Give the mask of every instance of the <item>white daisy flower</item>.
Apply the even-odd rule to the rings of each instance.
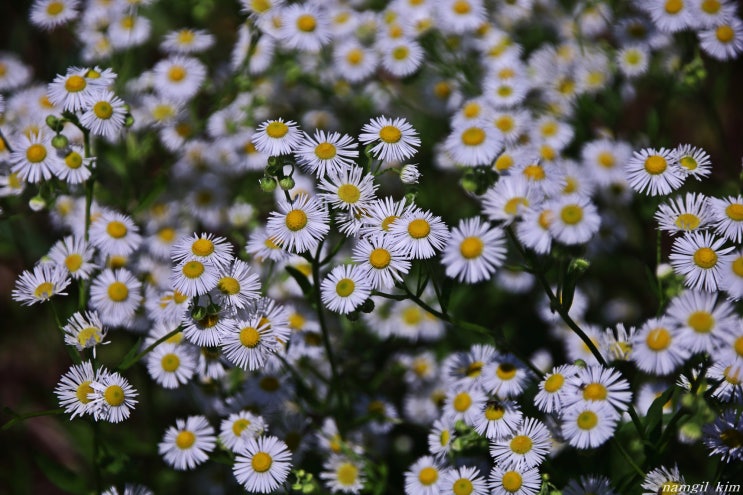
[[[419,69],[423,62],[425,53],[420,44],[411,39],[403,38],[394,40],[385,40],[377,45],[377,50],[380,54],[380,59],[381,65],[387,72],[396,77],[403,78],[412,75]]]
[[[82,147],[78,146],[72,146],[61,155],[61,160],[57,160],[53,162],[54,169],[53,172],[59,178],[69,184],[79,184],[84,182],[89,178],[92,173],[91,171],[95,164],[95,157],[84,157]]]
[[[198,415],[188,417],[184,419],[176,419],[175,426],[171,426],[166,430],[162,441],[158,445],[158,452],[164,459],[167,464],[179,471],[190,470],[207,461],[210,453],[216,448],[216,438],[214,429],[209,423],[206,417]]]
[[[542,204],[537,207],[532,207],[525,209],[521,220],[516,225],[516,234],[519,240],[524,246],[533,250],[539,254],[545,254],[549,253],[552,245],[552,236],[550,233],[550,226],[554,220],[554,211],[547,205]]]
[[[251,371],[261,368],[272,354],[279,349],[278,335],[269,323],[263,321],[263,317],[258,315],[246,320],[237,320],[222,337],[220,344],[225,358],[240,368]]]
[[[503,148],[503,140],[499,131],[488,121],[483,120],[478,122],[472,122],[453,129],[444,142],[444,149],[456,163],[467,166],[489,165],[496,157]]]
[[[708,213],[708,198],[701,194],[687,192],[685,196],[678,196],[660,204],[654,216],[658,224],[658,229],[676,234],[707,228],[710,221],[710,216]]]
[[[136,311],[139,307],[142,300],[141,290],[142,284],[131,272],[124,268],[118,269],[105,269],[93,280],[90,290],[90,306],[97,311],[103,323],[107,325],[128,327],[133,324]]]
[[[48,97],[50,102],[66,111],[77,112],[84,108],[84,102],[97,90],[105,89],[107,84],[100,80],[88,77],[88,69],[71,67],[67,71],[64,75],[58,74],[48,88]]]
[[[164,37],[159,47],[165,52],[171,54],[182,54],[197,53],[205,51],[212,47],[215,41],[215,36],[203,29],[181,28],[167,33]]]
[[[427,259],[432,257],[445,246],[445,241],[449,233],[448,228],[439,217],[426,210],[415,208],[393,222],[389,227],[389,234],[393,243],[413,259]]]
[[[83,107],[85,110],[80,117],[80,123],[85,127],[90,130],[91,134],[98,136],[103,136],[110,140],[115,140],[118,134],[124,127],[126,112],[127,114],[126,106],[123,100],[107,89],[94,91],[83,99]]]
[[[339,173],[331,172],[327,177],[323,177],[320,182],[320,189],[326,192],[320,194],[327,204],[335,208],[346,210],[358,215],[363,213],[369,209],[376,198],[375,193],[378,185],[374,183],[373,175],[364,173],[363,169],[359,167],[347,168]]]
[[[510,400],[494,400],[492,399],[485,402],[480,413],[474,420],[473,427],[478,434],[482,435],[491,440],[498,440],[513,434],[522,423],[523,415],[518,404]]]
[[[485,22],[487,18],[487,12],[484,4],[482,0],[445,0],[435,4],[438,8],[436,12],[437,26],[444,32],[459,34],[464,34],[468,32],[473,32]]]
[[[284,442],[273,436],[263,436],[256,439],[248,439],[245,446],[236,456],[233,468],[233,473],[238,481],[248,492],[270,493],[279,488],[287,479],[291,466],[291,453]]]
[[[266,231],[274,243],[291,252],[300,253],[315,249],[322,238],[326,236],[330,229],[329,224],[329,216],[327,210],[318,197],[311,197],[305,194],[299,194],[291,203],[285,200],[280,200],[278,206],[279,211],[271,213],[266,225]]]
[[[680,344],[688,349],[691,353],[702,352],[707,352],[713,355],[728,340],[737,323],[733,306],[725,301],[717,301],[717,294],[699,291],[684,291],[673,299],[666,310],[667,317],[678,328]]]
[[[549,431],[543,423],[533,418],[525,418],[521,424],[510,434],[492,442],[490,448],[490,453],[498,465],[507,466],[537,467],[551,450],[551,436]]]
[[[303,139],[298,145],[295,151],[298,163],[302,169],[313,174],[319,178],[331,173],[340,173],[345,169],[355,165],[354,159],[359,156],[358,145],[350,136],[336,132],[326,132],[322,130],[316,130],[313,138],[305,133]]]
[[[377,67],[379,62],[378,54],[374,51],[366,47],[353,38],[348,39],[338,40],[334,45],[333,58],[336,71],[338,76],[353,84],[360,83],[373,74]]]
[[[503,225],[508,225],[521,216],[527,207],[535,207],[542,199],[542,193],[521,175],[502,176],[495,185],[488,189],[482,197],[483,213],[492,221],[503,221]]]
[[[661,148],[660,150],[646,149],[634,152],[632,157],[627,163],[625,169],[628,183],[635,191],[652,196],[665,195],[679,188],[684,183],[684,175],[675,164],[675,156],[672,150]]]
[[[486,480],[481,477],[479,470],[475,467],[462,466],[457,468],[453,468],[444,473],[441,483],[441,495],[488,495],[489,493]]]
[[[629,382],[621,376],[619,371],[599,365],[579,369],[576,374],[570,377],[565,387],[565,406],[570,407],[578,403],[591,403],[596,402],[607,403],[613,407],[619,412],[625,411],[632,398]]]
[[[29,12],[30,19],[31,23],[40,28],[49,30],[70,22],[76,19],[79,14],[77,10],[79,4],[79,0],[35,0]]]
[[[743,22],[736,17],[732,17],[725,21],[721,21],[718,25],[706,30],[699,31],[698,34],[702,50],[717,60],[725,61],[738,58],[743,49]]]
[[[678,467],[668,468],[662,466],[647,473],[642,483],[643,495],[651,495],[677,493],[684,493],[682,486],[684,485],[689,486],[685,481],[684,477],[680,475]]]
[[[245,307],[251,301],[260,297],[261,284],[258,275],[251,272],[251,267],[245,262],[239,259],[235,259],[230,267],[222,273],[217,283],[216,290],[219,299],[223,304],[240,309]]]
[[[222,309],[216,312],[212,312],[206,311],[206,314],[196,314],[192,308],[191,314],[185,315],[182,321],[184,337],[190,342],[201,347],[215,347],[220,345],[225,335],[230,331],[235,328],[235,321],[232,317],[233,313]],[[207,299],[202,295],[195,305],[203,308],[207,306]]]
[[[104,210],[100,216],[91,223],[89,235],[91,245],[99,249],[100,253],[105,256],[128,256],[138,249],[143,239],[139,233],[139,228],[130,217],[121,213],[111,210]]]
[[[650,2],[643,7],[647,10],[654,24],[663,32],[672,33],[686,29],[694,23],[694,19],[692,15],[691,2],[682,0],[657,0],[654,2]]]
[[[618,423],[619,415],[608,403],[595,402],[591,403],[577,403],[564,410],[561,420],[561,427],[562,435],[569,444],[579,449],[588,449],[600,446],[613,436]]]
[[[268,427],[263,417],[254,414],[249,411],[246,410],[230,414],[228,418],[223,419],[220,424],[220,428],[219,439],[225,446],[233,452],[238,453],[244,449],[249,439],[256,439],[265,433]]]
[[[393,288],[396,281],[402,281],[404,275],[409,272],[411,265],[404,252],[394,245],[390,237],[380,235],[372,237],[360,239],[353,248],[353,261],[357,263],[359,267],[366,270],[372,288],[376,290],[383,290]]]
[[[54,264],[65,267],[72,278],[77,279],[87,280],[97,265],[93,263],[94,249],[82,237],[70,236],[66,236],[54,244],[50,250],[48,255]]]
[[[113,423],[118,423],[127,419],[137,402],[135,398],[138,394],[128,381],[117,372],[109,372],[102,368],[98,372],[94,381],[89,384],[93,391],[88,393],[89,406],[96,421],[101,420]]]
[[[731,261],[733,247],[724,247],[725,240],[706,232],[691,232],[675,240],[671,248],[670,263],[677,274],[684,276],[684,284],[688,287],[696,290],[717,291],[722,277],[722,267]]]
[[[39,302],[44,302],[56,295],[68,295],[64,290],[70,283],[66,269],[59,265],[51,263],[43,263],[34,267],[33,271],[23,271],[16,282],[15,287],[12,291],[12,299],[24,305],[32,305]]]
[[[442,262],[446,268],[446,275],[450,277],[469,284],[489,280],[498,267],[502,265],[505,260],[506,250],[505,234],[501,228],[493,227],[476,217],[460,220],[459,225],[452,230],[447,244],[443,251]]]
[[[481,414],[487,399],[485,393],[478,387],[472,387],[468,388],[461,386],[449,387],[444,403],[443,414],[453,421],[461,420],[468,425],[473,425]]]
[[[360,493],[366,480],[364,469],[364,464],[361,459],[345,455],[332,454],[323,464],[323,470],[319,475],[326,487],[334,493],[349,493],[356,494]]]
[[[675,161],[684,175],[692,177],[698,180],[708,177],[711,173],[711,160],[709,155],[702,149],[688,144],[684,144],[677,147],[674,151],[675,155]]]
[[[375,143],[370,152],[378,159],[384,161],[393,161],[402,162],[416,154],[416,148],[420,146],[420,139],[416,130],[403,118],[399,117],[392,119],[385,117],[378,117],[363,126],[358,140],[366,146]]]
[[[148,354],[146,364],[148,372],[155,382],[167,389],[174,389],[189,382],[192,378],[196,370],[197,362],[197,350],[191,346],[178,343],[163,342],[156,347]]]
[[[641,370],[647,373],[660,376],[670,374],[689,357],[689,350],[680,343],[678,329],[668,318],[662,317],[658,319],[652,318],[644,323],[631,339],[632,351],[630,358]]]
[[[739,300],[743,298],[743,251],[739,250],[731,254],[730,259],[722,265],[722,278],[719,284],[719,288],[727,292],[728,296],[731,300]]]
[[[723,198],[712,197],[708,198],[707,203],[712,218],[713,228],[716,233],[735,243],[740,243],[743,239],[743,195],[729,196]]]
[[[54,392],[58,399],[60,407],[64,408],[66,414],[71,414],[70,420],[91,412],[89,395],[94,392],[91,385],[96,378],[96,372],[91,361],[85,361],[80,364],[71,366],[67,372],[62,375],[54,390]]]
[[[641,76],[648,71],[651,53],[647,46],[639,44],[632,44],[623,47],[617,51],[616,56],[617,64],[622,74],[630,78]]]
[[[432,456],[423,456],[411,465],[405,473],[405,490],[406,494],[415,495],[439,495],[442,486],[443,475],[447,472]]]
[[[561,412],[563,406],[565,391],[565,385],[569,379],[577,373],[579,367],[569,364],[559,366],[555,367],[545,375],[538,385],[538,391],[534,399],[534,403],[539,410],[545,413]]]
[[[108,343],[104,341],[107,333],[96,312],[75,312],[68,320],[66,325],[62,328],[65,344],[76,347],[78,351],[88,348],[93,348],[93,355],[95,358],[96,352],[96,346]]]
[[[532,374],[524,364],[514,356],[510,354],[498,354],[489,362],[484,365],[482,369],[482,373],[481,382],[483,389],[500,398],[505,398],[516,397],[520,395],[532,379]]]
[[[330,22],[327,11],[318,5],[312,4],[293,4],[281,9],[281,25],[276,36],[280,43],[288,49],[294,49],[307,52],[317,52],[331,40]]]
[[[326,307],[332,311],[342,314],[347,314],[357,309],[371,294],[371,285],[367,271],[362,268],[358,265],[341,265],[334,268],[323,280],[320,287],[322,300]]]
[[[281,118],[277,119],[264,121],[258,128],[256,132],[253,136],[253,142],[257,150],[270,156],[276,156],[290,154],[296,151],[302,142],[303,134],[294,121],[285,121]]]
[[[189,100],[198,93],[207,75],[207,70],[203,63],[195,58],[182,55],[173,55],[160,61],[152,68],[153,86],[158,95],[166,99],[182,102]]]
[[[549,225],[549,231],[553,238],[559,242],[569,245],[582,244],[587,242],[599,231],[601,220],[597,208],[590,199],[579,195],[565,195],[549,203],[549,207],[554,213],[552,220]]]
[[[194,259],[185,259],[178,264],[173,266],[170,277],[170,285],[176,291],[188,297],[194,297],[208,293],[216,287],[219,281],[219,268],[210,262],[204,262]]]
[[[176,263],[180,263],[186,260],[195,260],[205,263],[209,263],[222,268],[228,268],[233,259],[232,254],[232,245],[223,237],[216,237],[210,233],[204,233],[198,234],[194,233],[193,235],[181,237],[173,246],[171,250],[170,255]]]
[[[60,163],[61,159],[51,144],[52,135],[42,130],[35,132],[23,133],[13,145],[13,151],[10,155],[9,160],[11,164],[10,170],[19,180],[31,183],[37,183],[53,178],[55,170],[62,166]]]
[[[508,467],[497,465],[491,469],[489,480],[489,486],[491,490],[491,495],[535,495],[540,491],[541,483],[541,478],[537,467],[528,468],[523,466],[512,466]]]

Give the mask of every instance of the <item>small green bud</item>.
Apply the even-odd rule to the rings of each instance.
[[[46,117],[45,121],[48,127],[52,129],[53,131],[57,132],[61,130],[62,124],[60,121],[60,119],[55,116],[50,114]]]
[[[276,189],[277,185],[276,181],[271,177],[265,176],[259,180],[259,184],[261,188],[264,192],[271,193]]]
[[[125,116],[124,126],[128,128],[132,127],[135,121],[134,117],[129,113],[128,112]]]
[[[679,430],[679,436],[681,440],[685,443],[692,443],[700,439],[702,435],[702,431],[701,426],[693,422],[689,422],[682,425]]]
[[[37,212],[43,210],[46,206],[46,202],[41,195],[37,195],[29,200],[29,206],[32,211]]]
[[[682,396],[680,401],[683,408],[689,409],[693,409],[695,405],[696,399],[693,395],[687,393]]]
[[[471,193],[475,193],[478,189],[478,182],[474,177],[470,176],[468,177],[463,177],[460,181],[460,186],[466,191]]]
[[[279,180],[279,186],[280,186],[282,190],[288,191],[295,187],[295,182],[293,178],[291,177],[285,177]]]
[[[191,310],[191,315],[192,319],[197,320],[195,321],[202,320],[207,314],[207,308],[200,306],[196,306]]]
[[[587,363],[582,359],[578,359],[574,361],[574,365],[578,366],[580,368],[587,368]]]
[[[404,196],[406,203],[407,204],[411,204],[415,203],[415,200],[417,196],[417,191],[408,191]]]
[[[584,273],[590,266],[590,262],[583,258],[576,258],[571,261],[569,266],[568,271],[580,274]]]
[[[68,146],[69,142],[68,138],[62,134],[58,134],[53,137],[51,141],[51,145],[56,149],[60,150],[64,149]]]
[[[370,313],[374,310],[375,306],[375,304],[373,300],[369,298],[364,301],[360,308],[360,311],[364,313]]]

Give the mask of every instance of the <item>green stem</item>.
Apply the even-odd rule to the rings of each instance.
[[[330,341],[329,332],[325,318],[321,297],[320,288],[321,281],[319,272],[320,264],[319,260],[324,240],[318,244],[315,256],[312,260],[312,269],[314,290],[313,290],[316,308],[317,313],[323,339],[324,346],[331,369],[332,378],[328,392],[328,400],[332,397],[338,384],[338,374],[335,360]]]
[[[611,439],[613,445],[621,454],[629,465],[640,477],[644,477],[645,475],[644,471],[635,463],[631,455],[627,452],[619,441],[613,436]]]
[[[4,413],[12,415],[14,417],[5,423],[0,430],[4,431],[10,428],[16,424],[32,418],[46,416],[59,415],[64,413],[64,409],[60,408],[48,410],[19,414],[6,407],[2,409]]]
[[[172,337],[181,331],[181,326],[178,327],[160,338],[152,344],[146,348],[138,354],[131,358],[121,363],[117,368],[120,371],[124,371],[128,369],[140,360],[159,345]]]

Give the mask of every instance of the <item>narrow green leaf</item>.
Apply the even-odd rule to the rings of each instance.
[[[308,296],[312,290],[312,286],[309,281],[307,277],[300,271],[294,267],[290,266],[287,266],[286,269],[289,274],[296,280],[305,296]]]

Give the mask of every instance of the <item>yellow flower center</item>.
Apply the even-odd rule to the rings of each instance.
[[[300,314],[295,312],[290,315],[289,320],[289,327],[295,330],[299,330],[303,328],[305,324],[305,318]]]
[[[684,5],[682,0],[667,0],[665,4],[665,11],[669,14],[677,14],[683,9]]]
[[[63,12],[64,8],[64,3],[56,1],[53,1],[48,4],[46,9],[46,13],[51,16],[56,16]]]
[[[46,158],[47,154],[47,149],[42,145],[37,143],[29,146],[26,151],[26,157],[29,162],[33,163],[37,163],[41,162]]]
[[[271,2],[268,0],[251,0],[251,6],[252,10],[257,13],[262,13],[268,11],[271,7]]]
[[[597,159],[598,164],[605,168],[613,168],[615,165],[615,160],[614,155],[607,151],[603,151],[598,154]]]
[[[598,423],[598,418],[597,414],[589,410],[587,410],[580,413],[576,419],[576,423],[579,428],[583,430],[590,430],[594,428]]]
[[[679,159],[679,164],[684,168],[691,171],[695,170],[698,166],[698,163],[692,156],[686,155]]]
[[[505,381],[513,379],[516,375],[517,369],[513,364],[509,363],[502,363],[497,366],[496,373],[497,377]]]
[[[174,65],[169,68],[168,73],[168,79],[174,82],[180,82],[185,78],[187,74],[186,69],[182,66],[178,65]]]
[[[523,171],[523,175],[528,179],[534,181],[540,181],[546,179],[546,174],[543,167],[537,164],[532,164],[525,167]]]
[[[721,7],[721,3],[717,0],[703,0],[701,3],[701,9],[706,13],[711,14],[715,14],[719,11]]]
[[[472,361],[467,367],[465,371],[466,376],[472,378],[479,376],[484,365],[483,361]]]
[[[369,261],[372,266],[377,269],[383,269],[390,265],[391,259],[391,255],[387,249],[381,248],[376,248],[369,254]]]
[[[105,400],[109,405],[114,407],[119,406],[124,402],[125,398],[124,391],[121,386],[117,385],[109,385],[105,390],[103,395]]]
[[[471,406],[472,402],[471,396],[466,392],[461,392],[455,396],[452,403],[455,410],[459,412],[463,412],[467,410]]]
[[[315,153],[318,158],[322,160],[327,160],[331,159],[335,157],[337,153],[336,147],[332,143],[324,142],[317,145],[315,149]]]
[[[578,205],[574,204],[570,204],[563,207],[561,211],[561,218],[564,223],[568,225],[574,225],[580,223],[583,218],[583,209]]]
[[[674,223],[678,228],[685,230],[694,230],[700,225],[701,221],[699,217],[691,213],[683,213],[679,215]]]
[[[389,227],[393,222],[399,218],[399,217],[395,215],[392,215],[387,217],[382,221],[381,228],[385,231],[389,231]]]
[[[83,329],[78,333],[77,338],[79,345],[83,347],[87,346],[89,342],[93,341],[94,345],[101,342],[101,330],[95,327],[88,327]]]
[[[178,355],[174,353],[168,353],[163,356],[161,360],[161,366],[164,371],[172,373],[178,369],[180,365],[180,359]]]
[[[498,118],[494,123],[496,127],[503,133],[507,133],[513,130],[515,126],[515,122],[512,117],[508,115],[505,115]]]
[[[402,133],[398,128],[393,126],[388,125],[381,128],[379,132],[379,136],[381,140],[387,143],[395,143],[399,142],[402,137]]]
[[[182,269],[182,272],[184,276],[190,279],[194,279],[199,277],[203,274],[205,270],[204,266],[201,262],[195,261],[190,261],[185,264]]]
[[[234,277],[225,276],[220,279],[218,283],[218,288],[223,294],[228,295],[235,295],[239,293],[241,287],[238,281]]]
[[[453,483],[452,488],[454,495],[470,495],[473,491],[473,486],[470,480],[466,478],[460,478]]]
[[[532,448],[533,442],[528,436],[524,435],[517,435],[511,440],[510,444],[510,448],[514,453],[522,455],[528,453]]]
[[[445,429],[440,433],[439,438],[440,445],[444,446],[448,444],[450,439],[450,431]]]
[[[192,243],[192,253],[197,256],[205,257],[211,255],[214,251],[214,245],[212,241],[208,239],[204,238],[200,238]]]
[[[715,319],[708,311],[694,311],[688,318],[687,323],[695,332],[702,333],[709,333],[713,328],[715,324]]]
[[[738,257],[733,261],[732,266],[733,273],[739,277],[743,278],[743,257]]]
[[[72,75],[66,79],[65,84],[65,90],[70,93],[78,92],[84,90],[87,84],[85,80],[82,76],[76,75]]]
[[[540,145],[540,156],[545,160],[549,161],[554,160],[557,156],[557,151],[551,146],[547,144]]]
[[[736,353],[739,357],[743,357],[743,336],[736,338],[733,347]]]
[[[481,255],[484,248],[484,244],[482,240],[478,237],[474,236],[470,236],[465,238],[460,245],[460,252],[463,257],[467,259],[473,259],[478,257]]]
[[[177,43],[181,45],[188,45],[192,44],[195,38],[195,34],[192,30],[184,29],[179,31],[177,37]]]
[[[443,100],[448,98],[452,92],[452,87],[448,82],[444,81],[440,81],[434,85],[433,92],[436,97]]]
[[[423,319],[423,315],[420,309],[416,306],[412,306],[407,308],[403,311],[402,318],[406,325],[410,326],[414,326],[420,323]]]
[[[356,185],[352,184],[342,184],[338,189],[337,194],[340,199],[344,202],[350,204],[356,203],[359,199],[361,195],[361,191]]]
[[[164,242],[170,244],[175,239],[176,233],[175,229],[168,227],[164,227],[157,232],[157,237]]]
[[[494,168],[499,172],[503,172],[513,166],[514,161],[512,156],[504,153],[497,158],[494,164]]]
[[[97,118],[104,120],[110,119],[113,114],[113,107],[109,102],[105,101],[98,101],[93,107],[93,111]]]
[[[521,488],[523,480],[521,475],[515,471],[508,471],[503,475],[502,480],[502,485],[505,490],[512,493],[516,492]]]
[[[107,293],[110,299],[115,302],[121,302],[127,300],[129,291],[127,286],[123,282],[115,281],[109,285]]]
[[[583,390],[583,398],[586,400],[596,401],[601,400],[606,400],[607,396],[607,390],[605,386],[599,383],[589,383]]]
[[[697,250],[694,254],[693,259],[695,264],[700,267],[704,269],[709,269],[715,266],[717,262],[718,257],[714,250],[708,247],[702,247]]]
[[[67,167],[74,170],[80,168],[83,163],[83,157],[78,153],[73,151],[66,155],[64,160]]]
[[[647,172],[652,175],[657,175],[661,174],[665,171],[667,167],[667,163],[665,159],[661,156],[657,155],[652,155],[647,157],[644,163],[644,167]]]
[[[516,197],[509,199],[506,203],[504,207],[504,211],[509,215],[516,215],[518,212],[519,206],[523,205],[524,206],[529,207],[529,201],[524,197]]]
[[[565,380],[562,374],[557,373],[552,375],[546,379],[544,386],[545,391],[549,393],[554,393],[561,389],[563,385]]]
[[[408,232],[411,237],[415,239],[419,239],[424,238],[429,235],[430,231],[430,225],[426,220],[422,219],[415,219],[409,223],[408,228]]]
[[[357,480],[358,476],[358,468],[353,464],[349,462],[344,462],[337,467],[336,472],[336,478],[339,483],[343,486],[351,486],[355,484]]]
[[[507,85],[502,85],[497,88],[497,95],[501,97],[510,97],[513,92],[513,88]]]
[[[715,33],[718,40],[722,43],[729,43],[733,41],[735,37],[735,33],[733,29],[730,25],[721,25],[716,29]]]
[[[251,463],[252,467],[255,472],[261,473],[265,472],[269,470],[272,464],[272,457],[268,453],[262,452],[258,452],[252,457]]]
[[[266,134],[270,137],[275,139],[279,139],[284,137],[289,131],[289,127],[285,123],[278,121],[271,121],[266,127]]]
[[[285,223],[287,228],[293,232],[296,232],[302,229],[307,225],[308,219],[306,213],[302,210],[295,209],[288,212],[285,219]]]
[[[407,57],[408,59],[409,51],[408,47],[404,46],[398,46],[393,49],[392,53],[392,57],[396,60],[405,60]]]
[[[500,405],[493,404],[489,404],[486,408],[484,413],[485,417],[488,421],[496,421],[502,419],[505,414],[505,409]]]
[[[128,231],[126,226],[124,223],[117,221],[112,221],[107,224],[106,230],[108,235],[113,238],[118,239],[125,237]]]
[[[241,344],[246,347],[251,348],[255,348],[258,344],[261,338],[260,334],[256,328],[252,327],[246,327],[241,330],[239,336]]]
[[[726,207],[725,212],[728,217],[729,218],[734,221],[743,221],[743,204],[737,203],[732,203]]]
[[[463,108],[463,114],[466,118],[471,119],[477,117],[481,112],[481,106],[476,102],[468,102]]]
[[[468,13],[471,11],[471,7],[468,1],[464,0],[456,0],[452,6],[453,12],[459,15],[463,15]]]
[[[541,127],[541,132],[543,136],[548,137],[554,136],[558,130],[558,126],[556,122],[551,121],[544,123]]]
[[[741,371],[743,368],[739,365],[730,365],[725,368],[724,373],[723,373],[725,381],[735,386],[742,384],[741,377]]]
[[[83,404],[86,404],[90,402],[88,395],[94,392],[93,388],[90,386],[91,382],[92,381],[88,380],[81,383],[76,389],[76,397],[79,402]]]
[[[81,267],[83,263],[83,259],[81,255],[76,253],[72,253],[66,257],[64,263],[67,269],[70,273],[74,273]]]
[[[461,135],[461,141],[464,145],[469,146],[477,146],[483,143],[486,137],[485,132],[481,128],[475,127],[470,127],[463,131]]]
[[[190,431],[180,431],[176,437],[175,443],[178,448],[182,450],[189,449],[195,442],[196,438],[194,434]]]
[[[297,18],[296,25],[299,30],[305,32],[312,32],[316,30],[317,22],[314,16],[307,14],[303,14]]]
[[[342,278],[337,282],[336,287],[336,293],[341,297],[348,297],[354,292],[355,288],[355,284],[353,280],[349,278]]]
[[[232,430],[235,436],[240,437],[243,431],[251,425],[251,422],[247,419],[243,418],[239,418],[234,423],[233,421]]]
[[[438,470],[434,468],[429,466],[430,467],[425,467],[420,471],[418,476],[420,483],[427,486],[435,483],[438,479]]]
[[[666,328],[660,327],[654,329],[649,332],[646,338],[646,343],[649,349],[656,352],[664,350],[671,344],[672,338],[670,332]]]

